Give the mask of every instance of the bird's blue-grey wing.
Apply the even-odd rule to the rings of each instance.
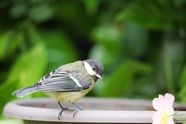
[[[36,85],[38,91],[49,92],[57,91],[61,91],[65,92],[72,91],[76,92],[77,91],[85,90],[89,88],[91,84],[91,79],[90,77],[79,72],[74,72],[64,71],[56,70],[54,71],[40,79]],[[88,77],[90,78],[87,78]]]

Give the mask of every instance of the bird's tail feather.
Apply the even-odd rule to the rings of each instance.
[[[13,96],[16,96],[20,98],[33,93],[36,92],[37,92],[36,87],[34,86],[30,86],[28,87],[24,87],[26,88],[19,89],[12,93]]]

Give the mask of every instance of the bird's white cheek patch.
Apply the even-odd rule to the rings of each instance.
[[[90,63],[84,62],[84,65],[87,72],[92,76],[94,76],[96,74],[92,69],[92,67],[88,64]]]

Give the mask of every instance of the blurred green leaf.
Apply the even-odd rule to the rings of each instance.
[[[173,0],[176,5],[180,7],[180,6],[184,5],[184,4],[186,1],[186,0]]]
[[[148,99],[152,99],[156,96],[158,96],[156,95],[154,95],[162,92],[162,87],[160,87],[155,79],[154,75],[150,74],[152,73],[148,73],[146,74],[145,74],[138,76],[137,77],[133,79],[132,84],[127,90],[123,95],[122,93],[122,97],[129,98],[133,98]]]
[[[0,8],[8,7],[10,5],[10,1],[0,1]]]
[[[28,10],[26,3],[22,2],[16,4],[15,3],[11,9],[10,8],[10,13],[11,17],[18,18],[19,17],[23,17],[26,13],[27,8]]]
[[[0,108],[2,109],[6,102],[7,102],[14,98],[11,95],[12,92],[18,88],[20,88],[35,84],[43,75],[44,77],[44,72],[46,68],[47,62],[47,57],[45,45],[42,43],[40,42],[37,44],[27,52],[20,56],[15,62],[11,68],[10,72],[7,77],[8,77],[6,81],[0,87],[0,92],[1,92],[7,96],[9,97],[2,97],[1,99]]]
[[[82,8],[82,4],[81,1],[74,1],[72,2],[67,0],[67,1],[64,2],[60,1],[57,2],[55,7],[54,10],[54,14],[55,18],[63,24],[65,24],[63,28],[68,28],[67,30],[74,34],[84,34],[85,37],[87,37],[87,35],[90,31],[90,29],[95,23],[94,18],[92,18],[88,17],[84,8]]]
[[[51,17],[52,17],[52,13],[53,11],[49,4],[46,2],[44,2],[38,5],[35,5],[35,6],[31,8],[30,13],[30,18],[37,22],[40,22],[45,21]]]
[[[181,100],[179,101],[186,102],[186,85],[185,85],[183,86],[182,87],[180,91],[178,94],[178,98]]]
[[[164,65],[165,68],[163,69],[165,73],[165,76],[167,87],[168,92],[174,94],[176,93],[176,88],[177,90],[179,86],[178,82],[180,82],[180,75],[183,69],[183,65],[185,60],[184,59],[184,52],[185,54],[184,46],[185,48],[184,44],[185,44],[183,39],[179,37],[179,36],[174,30],[170,30],[165,32],[164,40],[164,44],[162,54],[163,52],[164,57],[163,61]]]
[[[5,57],[7,49],[6,50],[7,46],[9,37],[10,36],[10,32],[4,32],[6,33],[1,33],[0,42],[0,60],[1,60]]]
[[[122,49],[121,42],[122,34],[119,29],[117,24],[105,24],[100,26],[99,26],[94,29],[93,30],[91,34],[93,40],[98,43],[104,45],[108,50],[109,48],[109,51],[117,52],[121,52],[120,50]]]
[[[123,54],[127,56],[131,56],[130,57],[134,56],[134,57],[143,55],[146,51],[147,50],[148,38],[149,36],[147,30],[144,29],[138,26],[131,23],[125,23],[125,33],[123,35],[123,40],[122,44],[123,48]]]
[[[48,71],[52,71],[53,70],[64,64],[78,60],[78,52],[71,40],[64,32],[58,31],[47,32],[43,30],[42,30],[38,33],[45,42],[47,47],[47,52],[49,57],[48,61],[49,65],[48,67]]]
[[[105,66],[103,67],[107,69],[104,71],[108,71],[113,68],[113,65],[120,59],[121,59],[119,54],[115,52],[114,52],[108,48],[104,45],[98,44],[97,44],[93,46],[89,53],[89,56],[88,57],[92,59],[95,59],[101,61],[101,63]]]
[[[180,76],[180,80],[179,84],[180,88],[184,86],[186,86],[186,64],[185,64],[182,70],[182,72]]]
[[[11,82],[10,83],[14,82],[18,82],[19,83],[15,83],[19,86],[17,87],[22,87],[30,85],[32,85],[38,81],[43,75],[44,70],[45,71],[47,63],[47,55],[45,46],[43,43],[39,43],[29,51],[18,58],[17,60],[12,67],[11,71],[10,69],[10,73],[8,76],[7,82]]]
[[[119,66],[118,67],[107,79],[106,83],[105,83],[101,93],[101,96],[106,97],[120,96],[126,92],[127,92],[128,88],[133,86],[132,81],[135,78],[136,74],[140,74],[149,73],[151,71],[151,67],[147,64],[144,64],[137,61],[127,61],[125,62],[124,62]]]
[[[182,102],[186,102],[186,64],[185,64],[183,69],[182,70],[182,74],[181,72],[180,79],[179,86],[181,90],[180,91],[178,95]]]
[[[182,14],[179,9],[180,8],[176,8],[172,1],[150,1],[143,0],[139,1],[131,2],[131,4],[118,14],[116,17],[117,20],[125,20],[133,22],[147,28],[154,29],[166,29],[171,27],[174,23],[174,21],[181,21],[180,18],[178,18],[177,14]],[[183,19],[186,18],[184,17],[180,17]],[[181,20],[183,21],[185,20]]]
[[[0,117],[3,117],[3,109],[6,103],[16,98],[16,97],[11,96],[11,94],[14,90],[15,92],[15,86],[16,88],[17,84],[15,84],[19,82],[15,82],[10,83],[6,82],[4,82],[1,84],[0,91],[0,92],[4,94],[2,95],[1,96],[0,109],[1,113],[0,111]]]
[[[18,47],[23,48],[20,46],[22,41],[23,41],[23,33],[20,31],[9,30],[10,31],[2,32],[1,31],[2,36],[1,34],[0,41],[0,60],[7,58],[8,56],[14,53],[15,53],[15,51]]]
[[[29,37],[27,38],[29,39],[27,39],[29,43],[30,41],[30,44],[34,44],[38,42],[38,41],[42,41],[42,40],[39,34],[38,35],[38,30],[35,26],[34,23],[33,23],[30,21],[26,21],[22,24],[25,24],[23,26],[25,30],[25,36]]]
[[[83,4],[84,3],[86,10],[87,14],[90,15],[90,16],[95,14],[97,9],[100,2],[100,0],[82,0]]]
[[[0,124],[24,124],[24,122],[22,120],[18,119],[2,119],[4,120],[0,120]]]

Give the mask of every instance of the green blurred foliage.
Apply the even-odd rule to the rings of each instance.
[[[150,66],[146,64],[144,66],[143,64],[136,61],[127,61],[125,62],[124,62],[115,70],[110,75],[106,80],[107,80],[107,83],[104,85],[102,90],[101,91],[101,96],[108,97],[113,96],[118,97],[116,96],[120,96],[130,91],[136,83],[132,83],[132,81],[134,78],[136,74],[143,74],[150,73],[150,71],[151,73]],[[117,78],[121,78],[122,76],[122,80],[118,80],[116,81]],[[112,92],[109,91],[112,90]]]
[[[163,94],[167,92],[175,94],[177,101],[186,102],[186,41],[185,37],[186,25],[186,0],[108,0],[28,0],[0,0],[0,65],[0,85],[1,98],[0,109],[3,110],[3,107],[9,100],[18,99],[10,95],[13,91],[19,88],[34,84],[43,76],[61,65],[78,60],[90,58],[100,60],[103,64],[105,68],[103,79],[97,83],[95,87],[88,95],[90,96],[109,97],[146,98],[151,99],[155,97],[159,94]],[[46,96],[42,93],[37,93],[27,96],[28,98]]]

